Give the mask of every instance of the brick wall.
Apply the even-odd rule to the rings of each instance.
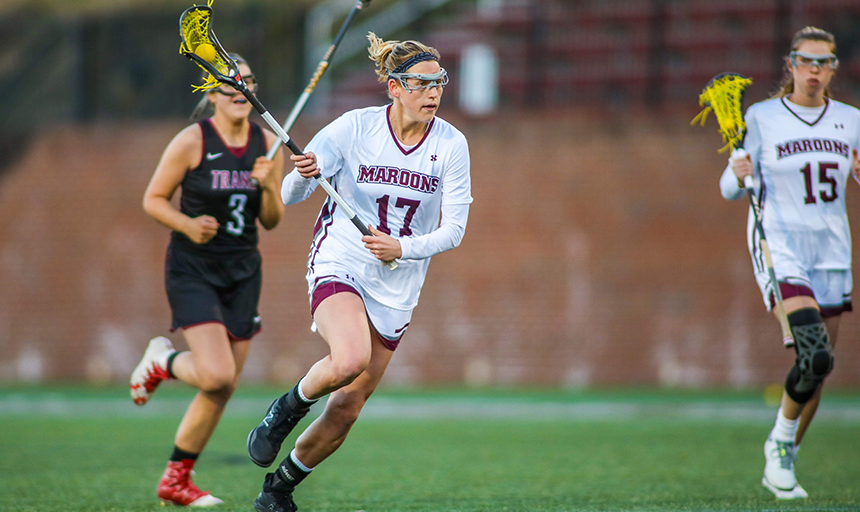
[[[464,383],[495,385],[640,385],[748,387],[781,381],[794,356],[781,348],[778,325],[763,309],[745,245],[746,202],[727,202],[719,195],[718,178],[725,162],[715,128],[690,129],[687,116],[653,121],[637,115],[615,124],[586,111],[504,116],[488,121],[450,119],[470,138],[474,203],[462,247],[434,258],[413,322],[386,375],[388,384]],[[40,134],[19,163],[0,182],[0,381],[57,380],[126,381],[150,337],[168,333],[170,318],[163,286],[163,260],[169,232],[143,213],[140,200],[161,152],[182,124],[155,123],[56,128]],[[303,267],[321,194],[302,204],[289,207],[278,229],[261,234],[264,275],[261,309],[264,331],[254,340],[245,375],[247,381],[292,381],[327,351],[323,340],[311,332]],[[860,324],[852,314],[844,316],[832,386],[860,386]],[[307,120],[291,134],[303,145],[324,121]],[[850,217],[860,208],[853,182],[848,193]],[[178,346],[185,346],[180,333],[169,335]]]

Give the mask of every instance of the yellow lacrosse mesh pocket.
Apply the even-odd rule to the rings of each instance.
[[[742,109],[742,99],[744,90],[752,83],[752,79],[736,74],[723,74],[713,79],[705,88],[699,97],[699,105],[705,107],[692,121],[691,126],[699,122],[703,127],[709,112],[713,111],[719,124],[719,130],[726,145],[718,151],[722,152],[735,147],[741,142],[746,130]]]
[[[182,40],[179,51],[183,55],[194,53],[208,61],[217,71],[224,75],[230,74],[231,69],[223,54],[217,42],[213,41],[209,25],[212,11],[208,9],[191,9],[181,21],[181,30]],[[211,90],[220,86],[220,82],[203,66],[195,61],[201,69],[207,73],[204,83],[200,85],[191,85],[194,92]],[[210,60],[200,54],[205,52],[199,50],[202,45],[208,45],[210,48],[204,50],[214,50],[215,57]],[[215,0],[208,0],[207,7],[211,6]]]

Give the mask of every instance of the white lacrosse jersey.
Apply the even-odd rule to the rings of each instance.
[[[396,138],[388,116],[390,105],[359,109],[347,112],[320,131],[305,148],[316,155],[319,169],[365,225],[370,224],[395,238],[418,238],[439,229],[442,205],[467,205],[472,202],[470,180],[470,161],[467,141],[463,134],[449,123],[437,117],[430,122],[421,142],[407,148]],[[309,276],[314,274],[314,266],[335,263],[350,270],[365,292],[384,305],[396,309],[411,309],[417,304],[430,259],[400,259],[397,270],[390,270],[365,247],[357,228],[331,198],[327,198],[316,222],[313,241],[308,261]],[[317,184],[316,180],[304,180],[310,182],[310,193]]]
[[[810,269],[849,269],[851,265],[851,238],[845,203],[846,187],[852,164],[852,150],[860,148],[860,110],[829,98],[824,107],[815,108],[801,107],[781,97],[753,104],[744,115],[748,131],[743,143],[753,162],[755,188],[761,207],[761,219],[772,253],[787,253],[808,263]],[[721,183],[722,194],[729,199],[738,199],[745,196],[745,190],[740,188],[729,164],[724,172]],[[755,262],[758,258],[758,236],[754,232],[754,219],[751,211],[748,223],[748,244]]]

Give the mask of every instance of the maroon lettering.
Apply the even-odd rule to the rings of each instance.
[[[439,177],[427,175],[406,169],[402,169],[395,167],[359,165],[358,173],[356,179],[356,183],[382,183],[396,185],[421,192],[433,194],[437,189],[440,181]]]
[[[847,157],[847,151],[844,144],[838,141],[832,141],[833,143],[833,152]]]
[[[849,146],[843,141],[827,139],[816,139],[801,139],[790,141],[775,145],[776,158],[778,159],[800,153],[805,153],[817,151],[820,152],[826,152],[838,154],[848,159]]]
[[[792,153],[802,152],[803,151],[801,143],[798,141],[793,141],[792,144]]]
[[[409,184],[410,188],[417,190],[420,190],[421,179],[421,175],[417,174],[418,173],[413,173],[410,178],[410,180]]]
[[[405,170],[406,169],[402,170],[401,170],[399,178],[399,183],[401,186],[408,187],[411,174],[411,171]]]
[[[359,168],[359,175],[356,181],[360,183],[366,182],[370,182],[374,181],[373,175],[376,170],[375,166],[368,167],[362,164]]]
[[[388,170],[388,175],[385,181],[387,183],[396,184],[397,182],[399,169],[395,167],[389,167]]]

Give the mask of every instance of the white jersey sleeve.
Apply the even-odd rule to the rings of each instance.
[[[313,151],[317,159],[317,165],[323,177],[330,178],[343,164],[343,151],[349,149],[350,121],[345,116],[341,116],[321,130],[311,141],[305,151]],[[313,178],[304,179],[295,168],[283,180],[281,190],[282,201],[286,206],[306,200],[311,195],[318,185],[317,180]],[[329,142],[320,144],[318,140],[324,140]]]
[[[281,192],[282,202],[286,205],[294,204],[303,201],[309,197],[317,185],[315,179],[305,179],[295,169],[286,175],[282,183]]]
[[[399,239],[401,246],[403,259],[425,259],[459,246],[465,233],[469,209],[469,204],[446,204],[442,203],[441,210],[441,220],[439,228],[428,234],[417,237],[404,237]]]

